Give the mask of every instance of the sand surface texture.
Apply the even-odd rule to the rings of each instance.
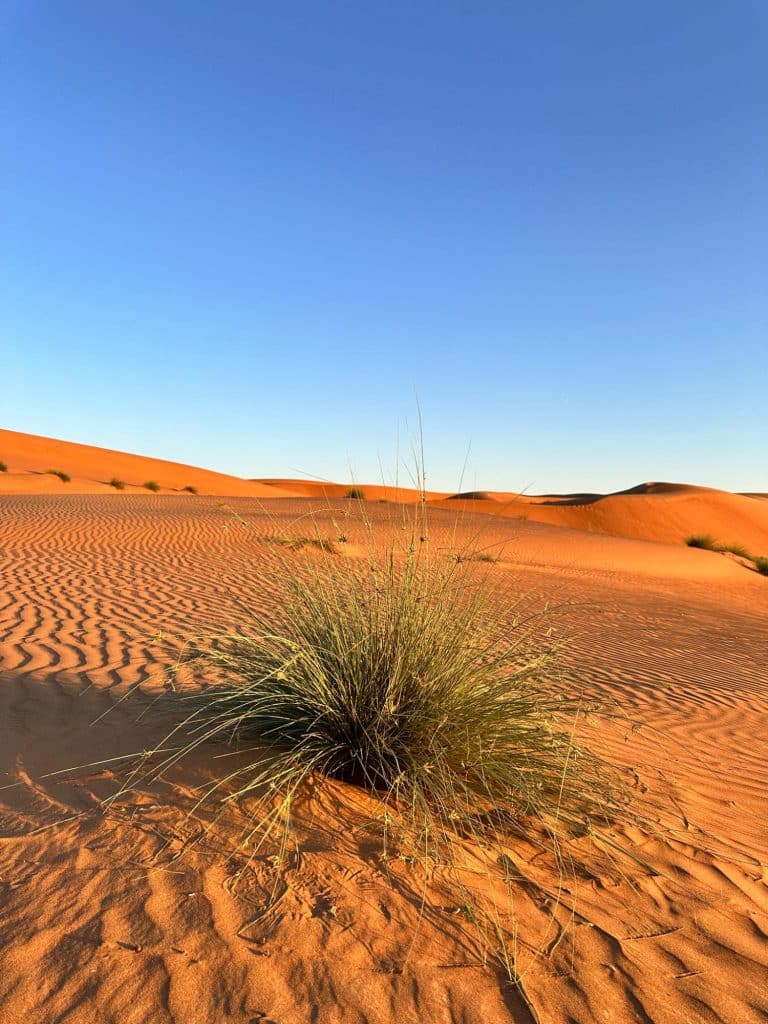
[[[765,820],[768,758],[768,580],[735,558],[682,546],[606,536],[524,518],[479,514],[475,507],[488,499],[464,498],[430,512],[435,544],[472,543],[499,560],[484,567],[503,616],[511,594],[533,611],[548,606],[546,621],[560,639],[567,684],[615,700],[627,718],[591,727],[585,738],[610,760],[627,768],[637,799],[659,809],[657,828],[622,827],[616,837],[633,855],[561,876],[533,842],[513,847],[517,985],[480,956],[460,912],[409,863],[382,864],[377,844],[358,826],[366,798],[340,783],[315,784],[296,805],[297,841],[278,873],[268,848],[248,866],[236,849],[243,811],[232,806],[208,832],[188,813],[197,788],[230,764],[222,747],[206,748],[159,783],[142,783],[106,810],[102,804],[128,777],[122,757],[156,746],[179,716],[178,700],[164,688],[187,637],[236,627],[248,606],[270,609],[280,598],[265,581],[277,555],[292,559],[299,575],[320,555],[308,545],[291,551],[273,540],[306,536],[309,512],[325,537],[347,537],[338,557],[358,557],[366,542],[358,502],[307,496],[273,500],[161,494],[64,493],[0,494],[0,1019],[5,1024],[258,1024],[423,1022],[581,1024],[616,1022],[755,1024],[768,1016],[768,827]],[[375,500],[364,503],[377,537],[397,529],[401,505]],[[751,537],[727,537],[753,545],[765,520],[755,515]]]

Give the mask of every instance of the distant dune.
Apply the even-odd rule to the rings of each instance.
[[[275,488],[221,473],[168,461],[18,432],[0,429],[0,460],[7,465],[7,472],[0,472],[0,493],[118,493],[109,483],[114,477],[125,484],[125,491],[147,493],[142,484],[153,481],[160,485],[160,492],[179,492],[188,487],[195,487],[200,494],[224,496],[259,497],[289,496],[284,492],[277,492]],[[49,468],[68,474],[72,480],[66,483],[49,473]]]
[[[680,545],[692,534],[710,534],[721,543],[738,543],[757,554],[768,553],[768,503],[753,496],[684,484],[666,483],[646,483],[614,494],[573,494],[533,496],[499,492],[476,492],[474,496],[456,495],[433,503],[444,508],[461,507],[467,511],[509,517],[521,517],[558,526],[627,538]]]
[[[768,556],[768,495],[761,492],[734,493],[682,483],[648,482],[611,494],[586,493],[531,495],[499,491],[475,490],[453,494],[429,490],[424,496],[430,506],[462,513],[474,513],[529,520],[591,533],[678,545],[694,534],[708,533],[721,543],[742,545],[755,554]],[[382,484],[348,483],[280,478],[245,479],[174,462],[0,429],[0,458],[9,469],[0,473],[0,493],[119,493],[109,482],[114,478],[125,483],[123,493],[144,492],[144,482],[156,481],[162,493],[179,493],[190,487],[207,495],[270,498],[301,497],[321,500],[345,498],[360,492],[366,501],[415,503],[423,498],[416,488]],[[52,469],[70,475],[69,483],[47,472]]]

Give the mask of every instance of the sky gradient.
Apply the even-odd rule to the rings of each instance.
[[[423,414],[428,487],[456,489],[468,449],[464,488],[609,491],[656,479],[768,492],[768,6],[762,0],[549,2],[224,2],[11,0],[2,5],[0,350],[3,357],[0,426],[176,460],[245,476],[298,476],[367,480],[388,478],[416,428],[416,395]]]

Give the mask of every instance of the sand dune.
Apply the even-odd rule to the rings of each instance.
[[[158,742],[179,712],[157,700],[186,635],[236,627],[244,604],[267,609],[278,599],[265,580],[277,548],[265,539],[305,531],[307,498],[266,502],[232,498],[242,526],[213,498],[62,493],[0,496],[0,890],[0,1008],[3,1021],[54,1024],[303,1024],[310,1019],[345,1024],[416,1022],[592,1024],[596,1021],[667,1024],[759,1024],[768,1015],[768,834],[764,813],[768,760],[765,648],[768,581],[725,558],[665,544],[606,537],[528,520],[474,515],[456,504],[430,512],[435,546],[479,545],[501,560],[486,567],[503,616],[512,592],[533,612],[548,604],[547,623],[561,643],[567,683],[615,700],[628,717],[590,730],[589,742],[615,762],[632,768],[638,793],[654,793],[667,815],[655,833],[623,828],[616,835],[639,858],[562,880],[538,847],[522,842],[511,852],[520,877],[516,904],[519,986],[513,986],[465,940],[460,917],[445,912],[404,862],[394,887],[356,824],[354,797],[342,783],[314,786],[296,808],[299,843],[279,877],[266,851],[247,871],[234,846],[243,824],[234,806],[206,836],[187,814],[194,787],[221,770],[217,747],[104,811],[98,803],[125,779],[120,760],[83,768],[73,776],[50,774],[138,751]],[[366,542],[358,504],[341,498],[317,512],[318,529],[332,537],[343,528],[350,556]],[[376,537],[399,529],[397,506],[366,504]],[[317,556],[304,549],[288,553],[300,575]]]
[[[527,496],[506,492],[477,492],[472,495],[457,495],[434,502],[439,507],[463,507],[465,511],[509,517],[523,517],[540,522],[603,534],[671,544],[682,544],[692,534],[710,534],[721,543],[741,544],[756,555],[768,553],[768,505],[752,496],[683,484],[652,483],[641,485],[610,495],[591,494]]]
[[[493,558],[484,568],[502,616],[512,595],[525,614],[540,614],[561,645],[566,684],[614,702],[625,718],[585,727],[588,742],[613,762],[631,769],[639,800],[652,797],[660,815],[657,830],[618,828],[615,838],[636,858],[563,879],[535,845],[521,841],[512,853],[520,878],[515,904],[519,984],[515,987],[479,955],[461,924],[403,863],[394,886],[359,830],[359,795],[339,782],[314,786],[296,806],[297,847],[279,877],[266,853],[248,868],[237,848],[243,818],[234,804],[207,834],[187,814],[195,789],[220,771],[219,749],[206,750],[156,784],[145,783],[106,812],[100,802],[126,778],[119,756],[152,747],[178,719],[177,707],[163,698],[168,677],[188,636],[238,628],[244,605],[269,610],[279,598],[267,581],[278,551],[306,573],[317,554],[269,542],[307,532],[307,512],[323,536],[346,539],[339,557],[358,557],[372,535],[382,542],[397,533],[417,490],[364,484],[366,525],[348,484],[275,479],[253,481],[139,456],[0,430],[0,553],[0,1009],[3,1022],[142,1024],[301,1024],[312,1019],[348,1024],[389,1024],[393,1021],[538,1024],[756,1022],[768,1015],[768,837],[764,809],[768,764],[765,646],[768,582],[736,558],[687,548],[684,537],[700,532],[768,554],[768,505],[764,497],[672,483],[642,484],[619,493],[524,496],[495,491],[426,495],[435,549],[479,551]],[[71,474],[68,485],[45,473],[51,467]],[[148,478],[162,484],[157,497],[141,489]],[[108,486],[113,475],[127,481],[125,493]]]
[[[199,493],[224,496],[271,497],[288,495],[293,492],[276,492],[275,488],[224,474],[163,460],[7,430],[0,429],[0,458],[9,468],[0,474],[0,493],[116,493],[109,481],[116,478],[126,483],[124,493],[146,492],[142,485],[148,481],[158,482],[162,492],[180,492],[186,487],[195,487]],[[72,477],[67,483],[48,473],[48,469],[59,470]]]
[[[710,534],[720,543],[742,545],[755,555],[768,554],[768,504],[754,500],[766,497],[756,492],[740,494],[686,484],[658,482],[641,484],[613,494],[584,493],[574,494],[527,495],[510,492],[478,490],[453,494],[427,492],[425,496],[431,507],[517,519],[525,519],[592,533],[682,546],[691,535]],[[360,487],[367,501],[385,500],[411,504],[422,500],[419,492],[413,488],[364,484],[358,485],[290,479],[262,479],[256,481],[294,494],[321,499],[345,498],[352,486]]]
[[[478,490],[454,494],[429,490],[424,496],[431,506],[461,512],[528,520],[605,535],[680,545],[691,535],[705,533],[726,544],[740,544],[756,555],[768,555],[768,503],[760,492],[738,494],[685,484],[648,482],[611,494],[522,495],[512,492]],[[416,488],[397,485],[344,483],[283,478],[244,479],[171,462],[0,429],[0,459],[8,465],[8,472],[0,473],[0,493],[117,493],[109,482],[113,477],[125,481],[125,493],[144,492],[143,483],[154,480],[161,485],[161,493],[181,492],[186,487],[195,487],[200,494],[267,498],[304,497],[322,501],[346,498],[353,488],[362,491],[366,502],[418,503],[423,497]],[[51,468],[71,475],[67,484],[46,472]]]

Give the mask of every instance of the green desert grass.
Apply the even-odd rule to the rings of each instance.
[[[560,683],[550,643],[498,612],[487,571],[463,550],[464,558],[442,548],[432,552],[424,506],[410,513],[412,528],[382,547],[367,519],[371,548],[363,558],[332,557],[334,546],[322,537],[263,537],[281,549],[269,588],[281,598],[269,615],[256,608],[242,610],[237,632],[198,644],[191,666],[201,680],[213,668],[219,681],[204,689],[177,693],[185,717],[159,747],[173,752],[140,769],[157,778],[204,744],[218,743],[253,753],[222,773],[201,795],[198,805],[247,805],[248,822],[240,846],[252,856],[276,838],[281,857],[293,839],[295,805],[305,785],[328,777],[365,790],[375,807],[361,827],[377,832],[384,851],[395,849],[425,870],[440,869],[481,936],[512,974],[508,942],[497,909],[488,912],[467,886],[458,862],[465,843],[481,849],[512,904],[511,881],[505,869],[511,837],[525,833],[547,846],[561,864],[565,845],[574,837],[594,836],[627,811],[627,795],[616,774],[576,740],[577,727],[598,705]],[[303,561],[298,572],[297,553],[310,544],[324,556]]]
[[[752,555],[744,545],[736,543],[719,543],[710,535],[694,535],[686,539],[687,546],[708,550],[719,553],[730,553],[752,562],[758,572],[764,575],[768,575],[768,557]]]
[[[64,471],[57,469],[49,468],[46,472],[47,474],[55,476],[59,478],[62,482],[67,483],[71,481],[70,475]]]
[[[686,544],[690,547],[706,550],[715,551],[719,550],[716,540],[710,534],[698,534],[687,537]]]
[[[745,546],[737,543],[719,544],[717,550],[724,553],[731,553],[739,557],[744,558],[749,560],[753,560],[753,556],[748,551]]]
[[[142,486],[146,489],[154,493],[159,492],[161,488],[159,483],[155,481],[145,481]]]
[[[120,491],[124,490],[126,485],[124,481],[116,477],[112,477],[109,482],[109,485],[115,489]]]

